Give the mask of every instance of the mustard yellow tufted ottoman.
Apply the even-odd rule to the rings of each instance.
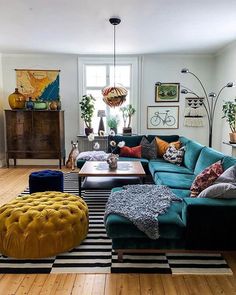
[[[39,192],[26,196],[17,197],[9,203],[0,207],[0,252],[5,255],[17,258],[38,258],[54,256],[59,253],[67,251],[80,244],[86,237],[88,230],[88,208],[85,202],[79,197],[67,193],[55,192]]]

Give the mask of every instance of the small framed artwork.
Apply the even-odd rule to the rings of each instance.
[[[147,109],[147,129],[178,129],[179,127],[179,106],[148,106]]]
[[[178,102],[179,100],[179,94],[180,84],[178,83],[156,83],[155,86],[155,102]]]

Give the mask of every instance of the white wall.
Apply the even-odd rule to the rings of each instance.
[[[4,134],[4,127],[3,110],[3,88],[2,71],[2,54],[0,54],[0,166],[1,168],[4,164],[5,153]]]
[[[213,90],[214,72],[214,57],[207,55],[144,55],[143,58],[142,82],[141,97],[141,115],[140,117],[141,133],[148,134],[179,134],[196,140],[205,145],[208,145],[208,136],[207,121],[205,117],[205,127],[185,127],[183,122],[184,122],[185,95],[180,94],[180,103],[167,103],[163,104],[159,103],[155,103],[155,82],[159,81],[162,82],[178,82],[188,87],[198,94],[202,96],[202,90],[197,80],[191,74],[181,74],[181,69],[187,67],[200,78],[209,92]],[[147,106],[157,106],[161,105],[179,105],[180,114],[179,115],[180,120],[179,123],[179,129],[165,129],[153,130],[155,129],[147,130]]]
[[[185,106],[184,96],[181,94],[179,103],[168,103],[168,105],[180,105],[180,116],[179,129],[163,130],[148,130],[146,120],[147,106],[152,105],[164,105],[155,103],[155,84],[157,81],[166,82],[178,82],[192,89],[196,92],[201,95],[201,89],[198,82],[191,75],[179,73],[183,67],[187,67],[193,72],[197,74],[203,82],[209,92],[214,90],[213,86],[215,75],[215,60],[214,56],[204,55],[144,55],[139,58],[140,62],[140,86],[140,108],[138,122],[139,120],[139,132],[142,134],[179,134],[196,140],[204,144],[208,144],[208,136],[207,125],[203,127],[197,128],[187,127],[183,126],[183,114]],[[65,135],[67,155],[70,150],[70,143],[71,139],[76,139],[76,136],[79,132],[79,115],[78,92],[78,55],[40,55],[2,54],[3,97],[2,102],[2,109],[9,109],[8,100],[8,95],[13,92],[16,85],[15,68],[44,69],[60,69],[60,90],[62,105],[62,109],[65,110]],[[22,160],[18,163],[29,163],[31,162]],[[32,164],[38,163],[36,160],[32,160]],[[1,69],[0,71],[0,79],[1,77]],[[46,160],[45,163],[50,163]]]
[[[76,138],[79,129],[78,122],[78,84],[77,55],[37,55],[7,54],[3,54],[2,57],[3,83],[3,109],[10,109],[8,102],[8,95],[13,92],[16,85],[16,75],[14,69],[18,68],[33,69],[60,69],[60,92],[62,108],[65,112],[65,133],[66,151],[68,155],[71,148],[70,141]],[[38,160],[31,160],[25,161],[19,160],[19,163],[35,164]],[[59,163],[55,161],[51,161],[50,164]],[[43,163],[41,160],[39,163]],[[45,163],[49,163],[47,160]]]
[[[233,81],[231,82],[236,82],[236,41],[222,50],[217,54],[215,58],[216,71],[216,87],[218,90],[228,82]],[[228,124],[225,119],[222,119],[223,114],[222,111],[222,107],[223,101],[227,101],[229,100],[233,101],[236,97],[236,88],[227,88],[223,90],[223,91],[219,99],[216,110],[215,123],[215,128],[218,132],[215,133],[214,138],[215,142],[215,146],[223,152],[230,155],[232,151],[230,146],[223,144],[223,141],[229,142],[229,135],[230,129]]]

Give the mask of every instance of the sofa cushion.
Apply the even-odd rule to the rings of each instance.
[[[158,137],[156,137],[156,141],[157,149],[157,154],[159,157],[163,157],[163,156],[166,152],[169,146],[173,146],[177,149],[179,149],[181,147],[181,143],[180,141],[170,142],[170,143],[163,140]]]
[[[155,175],[154,180],[156,184],[165,185],[169,186],[170,188],[189,189],[191,189],[190,188],[195,177],[195,175],[187,174],[176,173],[166,172],[157,172]]]
[[[197,175],[203,171],[203,170],[211,165],[216,162],[223,159],[225,155],[211,148],[205,147],[201,150],[201,151],[194,170],[194,174]]]
[[[224,171],[228,169],[230,167],[236,164],[236,158],[228,156],[225,156],[223,159],[222,163]]]
[[[200,153],[204,146],[192,140],[189,140],[184,137],[180,137],[180,140],[185,147],[185,151],[183,163],[184,166],[193,171],[194,171],[194,169]]]
[[[213,185],[210,186],[203,190],[198,196],[199,198],[203,197],[214,198],[236,198],[236,165],[234,165],[224,171],[216,180]]]
[[[198,198],[214,198],[229,199],[236,198],[236,187],[234,184],[230,183],[218,183],[210,186],[203,190],[198,196]]]
[[[142,149],[141,145],[137,145],[139,146],[132,147],[124,146],[121,148],[120,149],[120,156],[123,157],[140,158],[141,158]]]
[[[167,149],[164,155],[163,156],[164,159],[169,162],[178,165],[179,167],[183,160],[185,149],[185,147],[184,146],[179,149],[176,149],[175,146],[170,145]]]
[[[214,183],[214,184],[219,183],[231,183],[236,184],[236,165],[234,165],[232,166],[227,169],[218,177]]]
[[[199,193],[214,183],[217,179],[223,172],[223,168],[220,161],[214,163],[208,167],[203,170],[200,174],[198,174],[194,180],[190,189],[191,191],[191,197],[195,197],[199,195]]]
[[[172,189],[173,192],[179,197],[184,198],[182,199],[186,198],[189,198],[190,196],[191,191],[186,189]]]
[[[153,174],[153,177],[156,172],[170,172],[174,173],[191,174],[192,176],[193,172],[191,170],[183,166],[178,166],[174,164],[167,162],[163,159],[158,160],[160,161],[154,161],[154,160],[149,162],[149,169],[152,176]]]
[[[117,144],[122,141],[124,141],[126,146],[131,147],[137,146],[141,144],[140,143],[143,137],[143,135],[131,136],[116,135],[114,136],[109,136],[108,139],[108,152],[111,152],[111,148],[109,144],[110,142],[110,141],[114,140],[116,143]],[[115,151],[119,153],[119,148]]]
[[[152,142],[149,142],[148,140],[144,135],[140,143],[140,144],[142,148],[142,157],[148,159],[156,159],[157,157],[157,150],[155,138]]]

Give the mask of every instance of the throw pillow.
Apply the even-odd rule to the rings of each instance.
[[[190,189],[191,193],[190,197],[197,197],[200,193],[202,191],[214,183],[219,176],[223,173],[223,168],[221,162],[222,161],[219,161],[204,169],[201,173],[197,175]]]
[[[214,184],[221,183],[236,183],[236,165],[234,165],[230,167],[221,174],[214,183]]]
[[[77,160],[81,160],[98,161],[106,161],[109,154],[108,154],[103,151],[84,151],[86,152],[82,152],[78,155]]]
[[[178,149],[181,147],[181,142],[179,141],[169,143],[157,137],[154,139],[156,140],[157,150],[157,156],[162,157],[165,153],[167,149],[170,145],[174,146],[177,150]]]
[[[203,190],[198,196],[198,198],[236,198],[236,183],[218,183],[210,186]]]
[[[157,157],[157,153],[155,137],[150,144],[149,140],[144,136],[140,142],[141,148],[142,157],[148,159],[148,160],[152,159],[156,159]]]
[[[125,146],[120,149],[120,156],[127,157],[141,158],[141,145],[135,147],[131,147]]]
[[[184,155],[185,149],[185,147],[184,146],[179,149],[176,149],[174,146],[170,145],[167,149],[164,155],[163,156],[164,159],[169,162],[175,164],[180,165],[182,163]]]

